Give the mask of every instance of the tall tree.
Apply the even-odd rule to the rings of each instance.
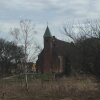
[[[21,20],[20,23],[19,28],[14,28],[11,32],[11,34],[15,39],[18,44],[22,44],[24,48],[25,57],[24,58],[24,65],[25,63],[24,67],[25,71],[24,70],[25,74],[25,81],[27,91],[28,89],[28,81],[27,77],[28,79],[27,74],[27,66],[28,68],[27,63],[30,58],[29,58],[31,53],[32,56],[32,51],[36,51],[37,50],[33,50],[33,49],[33,45],[35,48],[34,49],[38,49],[37,48],[39,49],[39,46],[34,44],[36,44],[34,41],[34,36],[36,33],[37,32],[33,30],[35,29],[33,24],[32,26],[32,22],[29,20]]]
[[[13,64],[18,65],[16,64],[22,60],[20,59],[23,59],[25,55],[24,56],[23,48],[21,46],[17,46],[15,43],[6,41],[2,39],[0,39],[0,66],[1,72],[2,74],[6,74],[11,73],[11,70],[15,68],[11,68],[12,63],[15,63]]]
[[[100,74],[100,67],[99,69],[100,62],[99,64],[100,60],[100,56],[99,58],[100,52],[100,20],[86,20],[84,23],[80,24],[78,24],[77,30],[79,30],[77,34],[78,35],[75,35],[75,31],[73,30],[76,25],[68,24],[65,26],[64,27],[64,32],[66,36],[71,38],[73,41],[75,45],[75,48],[77,52],[76,53],[74,49],[73,53],[74,51],[73,55],[74,53],[73,57],[76,62],[76,58],[78,58],[77,63],[78,68],[80,72],[88,73],[97,74],[97,75]],[[75,67],[75,66],[76,65],[72,66]]]

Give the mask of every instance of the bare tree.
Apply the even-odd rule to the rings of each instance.
[[[68,37],[75,43],[80,40],[84,40],[88,38],[93,37],[100,38],[100,22],[99,24],[100,20],[88,20],[87,18],[87,20],[79,22],[77,20],[77,23],[71,23],[71,22],[64,25],[63,30],[64,32],[63,33]]]
[[[27,67],[27,61],[28,61],[33,58],[36,58],[31,56],[31,57],[29,56],[33,54],[31,53],[30,53],[32,50],[34,44],[35,46],[35,48],[40,46],[36,45],[36,42],[35,44],[33,40],[34,38],[34,34],[36,34],[36,31],[34,31],[34,27],[36,26],[32,25],[32,22],[29,20],[21,20],[20,22],[20,26],[17,28],[12,29],[10,33],[11,33],[11,34],[19,45],[21,44],[22,46],[23,44],[25,56],[24,59],[24,67],[25,71],[24,69],[25,77],[25,81],[27,91],[28,89],[28,82],[27,69],[28,65]],[[35,50],[33,51],[35,52],[37,51]]]
[[[79,25],[78,27],[75,23],[66,23],[63,27],[63,32],[64,30],[63,34],[67,36],[69,38],[75,43],[76,42],[78,38],[80,38],[81,35],[79,33],[79,27],[78,29]],[[76,31],[77,31],[77,32],[76,33]]]
[[[83,26],[80,26],[80,32],[84,34],[88,37],[91,37],[100,38],[100,19],[90,20],[87,19],[86,21],[85,19],[85,23],[84,21]]]

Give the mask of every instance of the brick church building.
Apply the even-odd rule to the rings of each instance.
[[[44,39],[44,47],[40,54],[38,55],[38,59],[36,63],[36,68],[37,72],[44,73],[50,73],[48,72],[57,73],[61,73],[65,71],[63,70],[67,70],[69,71],[70,64],[71,60],[70,62],[71,54],[71,52],[73,48],[74,44],[73,43],[69,43],[58,39],[54,36],[52,36],[48,26],[47,27],[43,37]]]

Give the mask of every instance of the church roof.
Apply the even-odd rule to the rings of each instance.
[[[46,30],[44,34],[44,37],[52,37],[51,33],[48,26],[47,26]]]
[[[65,56],[69,55],[72,49],[73,45],[71,45],[71,43],[60,40],[59,40],[55,38],[53,51],[55,55],[56,54],[59,56]]]

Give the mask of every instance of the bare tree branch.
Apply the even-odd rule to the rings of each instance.
[[[24,48],[25,57],[24,60],[25,66],[24,64],[25,72],[25,76],[26,88],[28,91],[28,87],[27,72],[28,69],[27,68],[27,61],[29,61],[32,57],[33,56],[35,55],[32,55],[30,52],[34,49],[30,48],[32,47],[33,44],[34,46],[34,41],[32,41],[34,37],[34,33],[35,35],[34,31],[35,33],[34,28],[30,20],[21,20],[20,23],[20,28],[15,28],[12,30],[11,31],[11,35],[15,38],[17,42],[22,44]],[[35,54],[37,52],[36,49],[38,46],[39,45],[36,45],[34,51]],[[32,56],[29,55],[31,54]],[[29,58],[30,56],[31,58]]]

